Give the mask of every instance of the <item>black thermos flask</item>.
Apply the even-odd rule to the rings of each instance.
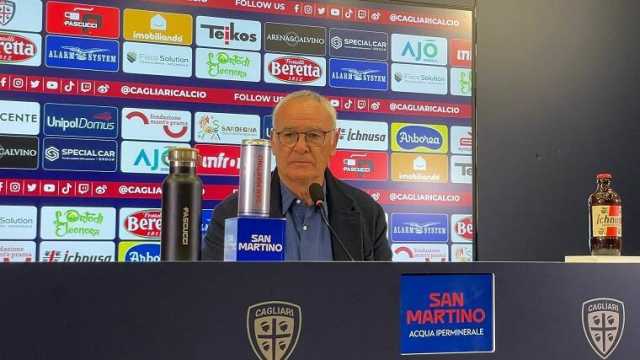
[[[162,216],[161,239],[161,261],[197,261],[200,257],[201,222],[202,192],[202,182],[196,174],[196,162],[198,158],[197,150],[189,148],[170,148],[168,157],[170,168],[169,174],[162,183]]]

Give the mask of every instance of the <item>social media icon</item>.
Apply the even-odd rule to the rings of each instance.
[[[334,108],[339,108],[340,106],[340,100],[336,99],[330,99],[330,102],[331,106],[336,107]]]
[[[26,81],[24,77],[14,77],[12,80],[12,89],[17,90],[24,90],[25,88],[25,83]]]
[[[368,106],[367,101],[366,99],[358,99],[357,104],[357,109],[360,110],[365,110],[367,107]]]
[[[330,15],[336,17],[340,17],[341,15],[341,9],[339,8],[331,8],[330,11]]]
[[[91,189],[91,187],[90,183],[79,183],[77,184],[76,193],[79,195],[84,195],[90,193]]]
[[[0,89],[4,89],[8,87],[9,83],[9,77],[5,77],[0,77]]]
[[[76,82],[72,80],[67,81],[63,82],[63,88],[62,88],[64,93],[68,93],[70,94],[75,93],[75,91],[77,87]]]
[[[5,192],[5,182],[4,180],[0,180],[0,194],[4,194]]]
[[[45,87],[47,91],[52,92],[57,92],[59,89],[59,81],[57,80],[47,80],[46,83]]]
[[[359,9],[357,12],[357,19],[360,20],[367,20],[369,16],[368,14],[368,10],[364,9]]]
[[[38,188],[38,182],[27,182],[26,185],[26,192],[31,194],[35,194],[39,193]]]
[[[42,77],[29,77],[28,84],[29,91],[42,91],[43,89],[43,81]]]
[[[102,185],[95,187],[94,192],[94,193],[98,195],[102,195],[106,193],[107,189],[107,185]]]
[[[370,19],[373,21],[379,21],[381,17],[381,13],[379,12],[373,12],[372,14],[371,12]]]
[[[57,194],[57,184],[53,183],[43,183],[42,189],[43,193],[52,194]]]
[[[345,19],[352,19],[354,15],[354,10],[352,9],[348,9],[344,11],[344,15]]]
[[[80,85],[80,92],[83,93],[92,93],[93,91],[93,83],[91,82],[81,82]]]
[[[344,104],[344,109],[347,110],[351,110],[354,104],[354,101],[352,99],[348,99]]]
[[[313,5],[309,5],[309,4],[304,6],[304,14],[307,15],[313,15],[314,11]]]
[[[100,84],[96,89],[98,93],[102,94],[106,94],[110,90],[110,86],[107,84]]]
[[[22,193],[22,184],[21,182],[13,181],[8,183],[8,192],[14,194],[18,194]]]
[[[322,16],[324,16],[326,13],[326,8],[323,6],[319,6],[316,8],[317,14],[317,15]]]

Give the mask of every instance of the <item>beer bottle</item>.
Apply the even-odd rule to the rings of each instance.
[[[597,187],[595,192],[589,196],[588,202],[589,210],[589,225],[590,245],[591,255],[621,255],[622,239],[622,214],[621,197],[611,188],[612,178],[611,174],[602,173],[597,175]]]
[[[170,148],[168,157],[170,168],[169,174],[165,179],[162,185],[162,216],[161,239],[161,261],[199,261],[200,249],[201,227],[202,183],[196,173],[196,163],[198,156],[197,150],[189,148]]]

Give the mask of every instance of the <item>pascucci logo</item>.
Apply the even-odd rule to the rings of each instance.
[[[60,157],[60,153],[59,149],[53,146],[49,146],[45,151],[45,157],[47,160],[52,162],[58,160]]]

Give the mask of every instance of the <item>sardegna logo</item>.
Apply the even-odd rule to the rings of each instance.
[[[265,56],[264,66],[265,82],[293,85],[322,86],[326,86],[326,62],[325,58],[317,57],[284,55],[267,53]]]
[[[5,64],[25,66],[33,66],[37,67],[41,65],[42,60],[41,51],[42,37],[38,34],[19,33],[9,32],[0,32],[0,64]]]

